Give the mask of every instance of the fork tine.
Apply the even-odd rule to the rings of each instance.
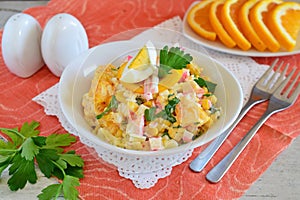
[[[279,59],[280,58],[276,58],[272,64],[266,72],[262,75],[260,79],[257,83],[261,83],[264,84],[264,83],[268,78],[269,80],[269,77],[271,73],[276,65]]]
[[[273,86],[273,88],[276,88],[281,84],[285,77],[285,73],[286,74],[289,67],[289,64],[286,64],[286,65],[280,76],[280,78],[279,76],[276,82]],[[277,74],[277,71],[276,72]]]
[[[300,83],[299,83],[293,94],[292,94],[290,98],[294,100],[296,100],[297,99],[299,94],[300,94]]]
[[[298,73],[296,77],[289,87],[286,91],[284,95],[286,97],[287,97],[293,88],[297,81],[299,77],[300,73]],[[297,89],[299,86],[299,84],[294,93],[294,94],[297,93]]]
[[[276,90],[275,93],[279,94],[280,95],[283,91],[283,90],[288,83],[294,73],[296,69],[297,68],[293,68],[292,72],[290,73],[282,83]]]
[[[269,89],[272,84],[272,88],[276,88],[275,86],[281,83],[284,78],[284,76],[286,72],[286,70],[284,70],[278,78],[277,77],[277,74],[280,73],[280,70],[284,63],[283,61],[282,61],[277,69],[273,74],[270,79],[269,78],[267,85],[265,86]],[[285,68],[286,69],[288,68],[289,64],[287,64]],[[274,84],[274,80],[276,79],[277,78],[278,79],[276,81]],[[276,62],[277,64],[277,61]]]

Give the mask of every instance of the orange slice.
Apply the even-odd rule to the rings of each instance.
[[[267,17],[267,13],[272,11],[273,8],[278,4],[282,3],[282,1],[278,0],[265,0],[258,2],[250,11],[249,15],[250,21],[254,29],[259,36],[264,42],[267,46],[270,51],[275,52],[279,50],[280,46],[280,45],[267,26],[268,21]]]
[[[225,28],[229,34],[236,43],[241,49],[246,51],[247,50],[251,48],[251,44],[244,36],[240,29],[238,21],[238,13],[241,7],[246,1],[247,0],[227,0],[224,4],[223,8],[222,9],[221,16],[222,23]]]
[[[300,4],[295,2],[286,2],[277,6],[269,13],[268,18],[268,26],[270,30],[281,45],[289,51],[293,50],[296,44],[297,37],[300,30]]]
[[[261,0],[250,0],[245,3],[244,3],[240,9],[239,14],[239,24],[244,35],[255,48],[259,51],[264,51],[267,47],[265,44],[258,35],[252,26],[249,19],[249,15],[250,9],[254,7],[254,5],[260,1]]]
[[[192,7],[187,16],[187,21],[190,26],[196,33],[205,38],[209,40],[214,41],[216,38],[216,34],[213,29],[210,23],[208,16],[209,11],[212,1],[210,0],[205,0],[207,1],[202,1]]]
[[[209,18],[211,25],[216,33],[221,42],[226,46],[230,48],[232,48],[236,46],[236,44],[231,37],[224,28],[220,19],[221,19],[221,10],[226,0],[215,0],[211,5],[211,7],[209,11]]]

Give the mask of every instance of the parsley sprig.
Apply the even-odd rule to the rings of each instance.
[[[164,46],[164,48],[160,50],[160,65],[158,75],[161,78],[167,75],[171,69],[179,69],[186,68],[186,65],[191,63],[190,62],[194,59],[193,58],[190,54],[186,53],[181,49],[178,47],[171,47],[169,50],[168,46]]]
[[[40,124],[34,120],[31,123],[24,123],[20,129],[16,128],[12,129],[0,128],[0,131],[7,137],[7,141],[0,140],[0,176],[7,167],[9,172],[10,177],[7,183],[9,187],[12,191],[23,189],[28,182],[33,184],[37,182],[37,175],[35,169],[35,163],[37,163],[42,173],[48,178],[54,176],[61,180],[61,183],[53,184],[46,187],[38,197],[41,200],[56,199],[62,194],[67,199],[78,199],[78,192],[76,188],[79,184],[79,179],[83,177],[83,167],[84,163],[82,158],[73,151],[64,152],[63,147],[69,146],[76,141],[76,138],[68,133],[62,134],[52,134],[47,137],[43,136],[39,136],[40,131],[37,129]]]

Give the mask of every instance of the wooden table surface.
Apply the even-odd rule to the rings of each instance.
[[[298,137],[285,151],[278,156],[278,157],[265,173],[256,181],[244,195],[240,200],[254,200],[277,199],[292,200],[300,198],[300,138]],[[29,7],[40,5],[45,5],[48,1],[0,1],[0,28],[3,28],[4,25],[9,16],[16,12],[21,11]],[[19,199],[28,199],[28,197],[35,197],[35,194],[39,194],[42,187],[35,186],[33,187],[27,187],[27,189],[22,191],[17,194],[13,192],[1,191],[0,189],[0,200]],[[6,183],[0,179],[0,188],[3,188],[3,185]],[[300,0],[296,0],[299,2]]]

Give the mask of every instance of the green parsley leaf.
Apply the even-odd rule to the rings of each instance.
[[[198,77],[198,78],[193,80],[201,87],[205,87],[207,88],[209,92],[214,93],[215,89],[217,85],[218,84],[212,83],[214,82],[207,81],[202,78]]]
[[[81,167],[76,167],[68,166],[68,168],[66,168],[65,173],[68,175],[73,176],[79,178],[83,178],[84,176],[83,172],[83,168]]]
[[[57,199],[62,192],[62,184],[54,184],[50,185],[43,189],[41,194],[38,195],[39,200],[44,200]]]
[[[169,121],[172,123],[175,123],[176,122],[176,118],[171,114],[166,114],[168,113],[164,110],[162,110],[159,114],[158,112],[158,117],[160,117]]]
[[[213,95],[210,93],[205,93],[207,94],[203,94],[203,96],[208,97]]]
[[[9,179],[7,183],[8,183],[9,187],[12,191],[17,191],[18,189],[22,189],[26,186],[27,181],[31,183],[36,183],[37,179],[37,177],[34,164],[34,160],[27,160],[18,153],[14,158],[12,161],[12,164],[9,169],[9,174],[12,175]]]
[[[21,152],[21,156],[25,158],[27,160],[33,160],[33,159],[39,151],[39,147],[33,142],[32,138],[27,138],[24,142],[22,146]]]
[[[160,117],[169,121],[172,123],[175,123],[177,121],[173,114],[175,110],[176,105],[181,101],[176,97],[175,97],[170,100],[169,100],[167,105],[165,106],[164,110],[163,110],[157,114],[157,117]]]
[[[78,194],[78,190],[77,192],[76,187],[80,185],[79,180],[78,178],[72,176],[66,175],[62,182],[63,188],[64,197],[67,199],[74,200],[72,199],[77,199]]]
[[[162,118],[167,120],[171,122],[172,123],[176,122],[176,119],[173,114],[175,110],[176,105],[181,101],[176,97],[175,97],[170,100],[168,100],[168,104],[165,106],[164,110],[160,111],[159,113],[155,114],[156,112],[156,108],[154,107],[149,108],[151,109],[146,109],[144,113],[144,114],[146,121],[152,121],[157,118]],[[170,97],[173,96],[172,94]]]
[[[37,137],[31,137],[31,138],[36,145],[40,147],[44,146],[46,143],[46,141],[47,137],[39,136],[35,136]]]
[[[0,156],[0,178],[2,173],[7,167],[8,167],[12,159],[12,157],[10,156]]]
[[[191,63],[190,62],[194,59],[193,58],[189,53],[185,54],[185,52],[178,47],[171,47],[169,50],[168,46],[165,46],[164,48],[160,50],[160,65],[158,75],[161,78],[168,74],[171,69],[179,69],[186,68],[186,65]]]
[[[105,108],[103,112],[96,116],[97,119],[101,119],[104,115],[108,114],[111,110],[116,109],[117,109],[118,105],[118,102],[115,96],[112,96],[111,100],[108,106]]]
[[[64,153],[63,147],[67,146],[76,141],[76,138],[67,133],[65,134],[52,134],[47,137],[37,135],[41,132],[36,129],[40,126],[38,122],[34,121],[30,123],[24,123],[19,131],[16,129],[12,129],[0,128],[0,131],[6,135],[7,141],[0,140],[0,175],[7,167],[9,172],[10,177],[8,181],[9,188],[13,191],[24,188],[27,183],[37,183],[37,177],[35,169],[35,161],[36,161],[42,173],[47,177],[55,176],[63,182],[60,184],[56,184],[46,187],[38,197],[41,199],[56,199],[59,195],[63,194],[66,199],[78,199],[78,192],[76,188],[79,184],[79,178],[83,178],[83,159],[72,150]]]
[[[50,178],[55,167],[56,167],[54,163],[53,162],[59,159],[59,156],[56,150],[54,149],[41,149],[39,153],[36,155],[36,159],[39,167],[42,173],[48,178]]]
[[[62,154],[61,153],[60,158],[63,160],[69,164],[69,165],[75,167],[73,166],[81,167],[85,164],[84,163],[81,157],[78,155],[67,153],[66,154]]]
[[[176,97],[172,98],[172,99],[168,101],[168,103],[165,107],[166,113],[169,115],[171,115],[175,110],[176,105],[181,101]]]
[[[153,121],[156,117],[156,113],[155,115],[156,111],[156,107],[152,107],[149,109],[145,109],[144,114],[146,121]]]
[[[0,148],[4,148],[7,149],[8,147],[9,142],[5,142],[4,140],[0,139]],[[11,148],[10,146],[9,148]],[[1,156],[1,152],[0,154]]]
[[[58,161],[54,163],[59,164],[59,167],[54,168],[53,173],[52,171],[52,175],[56,177],[60,180],[64,180],[63,179],[66,174],[66,172],[65,174],[66,170],[68,167],[66,162],[62,160],[58,160]],[[65,168],[63,168],[61,164],[63,162],[65,163],[63,164],[67,167]]]
[[[60,158],[56,161],[56,164],[60,165],[59,166],[65,170],[69,167],[68,166],[67,162]],[[63,175],[64,174],[60,173],[62,171],[56,171],[56,172],[60,172],[59,173],[59,175],[61,178],[62,179],[63,179]],[[54,172],[55,173],[55,170]]]
[[[203,78],[198,77],[198,78],[193,80],[201,87],[207,87],[206,82]]]
[[[12,144],[15,147],[17,147],[21,145],[24,139],[24,136],[21,135],[16,128],[12,129],[0,128],[0,131],[7,135],[10,138],[11,142],[9,141],[8,143]]]
[[[170,72],[172,69],[172,67],[165,65],[160,65],[158,75],[159,78],[163,78],[164,77],[168,74],[170,74]]]
[[[66,134],[52,134],[48,136],[46,140],[46,144],[45,148],[49,148],[60,149],[59,147],[61,147],[68,146],[76,141],[76,138],[68,133],[64,133]]]
[[[0,155],[4,156],[8,155],[12,155],[13,154],[17,151],[15,145],[11,142],[5,142],[1,140],[0,141]]]
[[[27,138],[30,137],[37,136],[40,132],[41,131],[35,129],[39,127],[39,123],[35,121],[33,121],[29,124],[26,122],[23,124],[20,130],[20,132],[23,136]]]

